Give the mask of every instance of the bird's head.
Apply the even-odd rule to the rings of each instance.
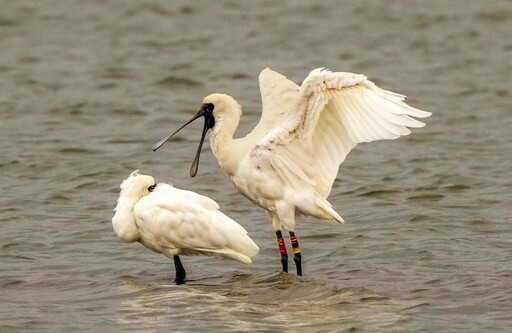
[[[155,189],[157,185],[154,178],[151,176],[139,174],[139,170],[134,170],[127,179],[123,181],[120,187],[121,189],[121,196],[130,197],[137,200],[147,195]]]
[[[204,124],[199,146],[190,170],[190,174],[193,178],[197,174],[199,159],[203,143],[207,133],[209,130],[214,128],[216,123],[222,123],[224,119],[233,118],[239,118],[241,113],[241,107],[230,95],[216,93],[207,96],[203,100],[203,102],[199,110],[192,118],[173,133],[156,143],[153,147],[153,151],[155,151],[182,129],[198,118],[204,117]]]
[[[235,99],[229,95],[225,94],[214,93],[207,96],[203,99],[202,106],[210,106],[212,109],[212,114],[215,121],[212,126],[212,129],[215,124],[215,122],[219,123],[224,119],[240,116],[241,112],[241,107]]]

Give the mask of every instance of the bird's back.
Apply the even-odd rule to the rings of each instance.
[[[249,236],[244,228],[221,212],[217,203],[211,199],[191,191],[181,190],[166,184],[158,184],[155,190],[149,195],[141,199],[134,209],[137,224],[141,232],[141,243],[153,250],[169,256],[181,254],[190,255],[201,254],[225,256],[246,263],[251,263],[250,257],[256,255],[259,249]]]

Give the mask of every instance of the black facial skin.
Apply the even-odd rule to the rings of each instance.
[[[153,151],[155,151],[159,148],[166,142],[172,138],[175,134],[192,122],[200,117],[204,117],[205,120],[202,133],[201,140],[190,170],[190,176],[193,177],[197,174],[200,154],[205,137],[209,129],[213,128],[215,124],[215,120],[213,115],[214,105],[211,103],[204,103],[194,117],[182,126],[172,134],[164,138],[158,142],[153,146]]]

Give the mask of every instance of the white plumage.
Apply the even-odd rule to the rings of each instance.
[[[234,139],[233,135],[238,125],[242,111],[240,105],[230,96],[222,94],[212,94],[205,98],[201,109],[191,121],[201,116],[206,117],[202,141],[207,130],[211,128],[210,145],[220,165],[227,173],[237,189],[245,196],[268,212],[275,230],[280,230],[282,225],[292,232],[295,227],[295,216],[300,213],[333,222],[344,222],[327,200],[340,165],[350,151],[359,143],[385,139],[394,139],[410,133],[409,127],[416,128],[421,127],[425,124],[415,119],[429,117],[430,113],[413,108],[403,102],[405,96],[381,89],[363,75],[343,72],[332,72],[321,68],[313,70],[304,81],[300,87],[282,75],[267,68],[260,73],[259,80],[263,108],[260,121],[253,131],[243,138]],[[190,174],[195,175],[199,158],[199,149]],[[178,131],[154,145],[155,150]]]
[[[127,242],[139,242],[149,249],[171,258],[181,255],[210,255],[230,258],[247,264],[251,263],[250,257],[254,256],[260,251],[258,247],[247,234],[246,230],[233,220],[221,212],[217,203],[208,197],[200,195],[194,192],[178,189],[169,184],[161,183],[156,184],[153,177],[139,174],[137,169],[121,185],[121,191],[112,221],[114,230],[118,237]]]

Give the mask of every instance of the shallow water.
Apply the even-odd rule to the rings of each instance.
[[[512,15],[508,1],[421,1],[309,2],[166,1],[0,1],[0,189],[0,332],[199,331],[320,332],[359,331],[506,331],[512,327],[512,230],[511,129]],[[258,121],[260,106],[256,75],[267,65],[299,83],[312,68],[323,66],[334,70],[364,73],[384,88],[406,94],[411,105],[433,112],[427,126],[400,140],[359,145],[343,164],[329,200],[348,223],[333,226],[304,217],[297,228],[303,252],[305,277],[279,273],[280,265],[272,229],[263,212],[238,194],[218,166],[208,147],[204,148],[198,177],[187,177],[202,125],[192,125],[154,154],[152,145],[195,113],[204,95],[216,91],[232,94],[245,108],[239,135],[246,133]],[[110,224],[120,182],[136,168],[159,179],[213,197],[226,213],[245,226],[262,250],[250,267],[225,260],[200,257],[183,258],[190,280],[186,286],[174,286],[172,262],[137,245],[118,242]]]

